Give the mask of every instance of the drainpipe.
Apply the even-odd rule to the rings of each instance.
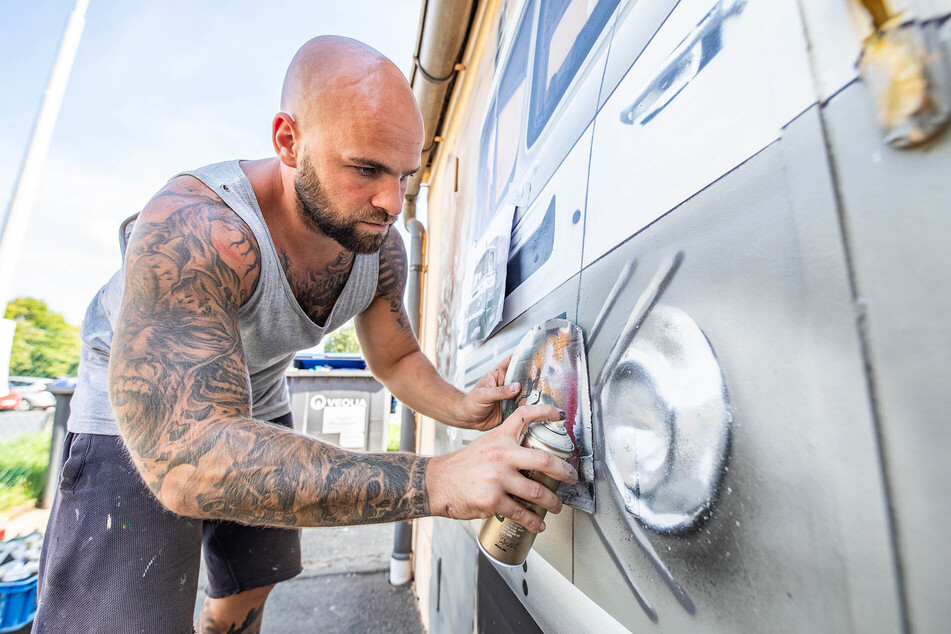
[[[408,205],[416,198],[425,172],[441,139],[439,134],[448,99],[458,73],[464,70],[461,59],[474,17],[477,2],[473,0],[424,0],[410,82],[424,120],[425,136],[421,159],[421,169],[409,180],[406,196]],[[406,221],[415,216],[415,204],[411,209],[407,208]]]
[[[414,332],[419,334],[423,261],[423,245],[425,234],[423,224],[413,216],[407,217],[406,226],[410,233],[410,248],[406,300],[406,306],[410,322]],[[412,521],[403,521],[395,525],[393,553],[390,564],[390,584],[395,585],[402,585],[412,580]],[[401,422],[400,451],[415,452],[416,446],[416,416],[414,411],[403,405]],[[415,198],[406,200],[407,212],[415,212]]]
[[[404,223],[411,236],[407,295],[405,303],[414,332],[419,334],[425,228],[415,216],[416,200],[424,174],[432,159],[436,146],[440,141],[439,132],[456,77],[464,68],[460,62],[475,14],[477,0],[424,0],[422,9],[412,72],[410,82],[424,121],[425,135],[424,146],[421,153],[421,169],[409,180],[404,205]],[[390,584],[401,585],[412,580],[412,522],[400,522],[395,526],[394,545],[390,569]],[[401,423],[400,451],[414,452],[416,445],[416,414],[404,405]]]

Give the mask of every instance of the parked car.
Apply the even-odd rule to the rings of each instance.
[[[52,382],[52,379],[36,377],[11,377],[9,382],[10,392],[18,395],[27,405],[22,409],[46,409],[55,406],[55,396],[45,388]]]
[[[0,411],[24,410],[29,408],[29,404],[21,398],[19,394],[12,391],[7,394],[7,395],[0,397]]]

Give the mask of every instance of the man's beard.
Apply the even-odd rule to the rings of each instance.
[[[348,221],[345,214],[334,208],[322,186],[312,166],[306,159],[302,159],[297,169],[294,184],[298,200],[298,213],[303,222],[311,228],[333,239],[346,249],[357,254],[371,254],[379,251],[385,238],[389,231],[362,233],[358,232],[355,221]],[[374,209],[379,215],[358,219],[380,224],[390,224],[389,216],[385,211]]]

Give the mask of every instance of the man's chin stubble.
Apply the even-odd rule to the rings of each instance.
[[[380,237],[373,236],[361,241],[361,246],[365,245],[365,250],[354,251],[357,253],[370,254],[379,252],[391,228],[387,226],[387,229],[378,236]]]
[[[390,230],[390,228],[380,234],[373,233],[369,234],[364,234],[354,227],[352,227],[347,238],[337,235],[324,234],[333,239],[344,248],[356,254],[367,255],[379,252]]]

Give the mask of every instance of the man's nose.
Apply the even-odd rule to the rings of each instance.
[[[380,188],[376,193],[371,201],[374,206],[384,210],[391,216],[397,216],[402,212],[403,198],[405,191],[405,184],[402,178],[397,177],[394,179],[387,178]]]

